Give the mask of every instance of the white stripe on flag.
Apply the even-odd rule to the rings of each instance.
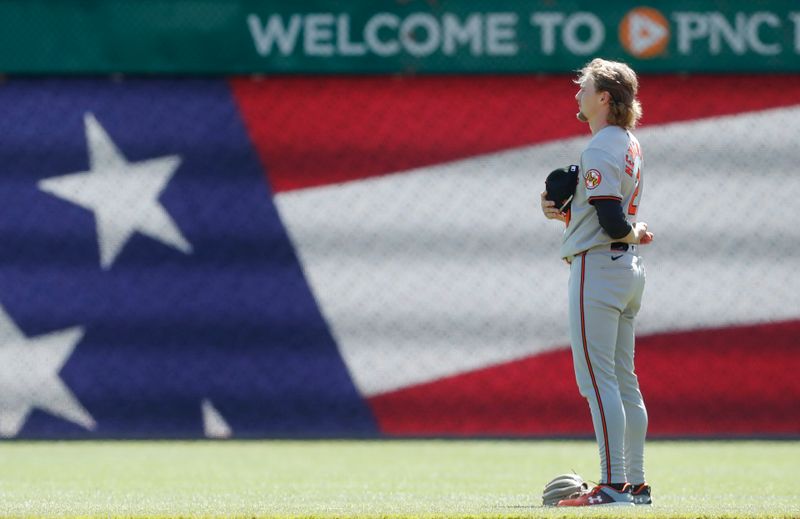
[[[361,181],[283,193],[275,198],[312,288],[359,390],[369,396],[549,350],[567,344],[566,289],[568,268],[558,257],[561,225],[542,218],[538,198],[548,171],[575,162],[589,136],[508,151]],[[800,226],[796,225],[800,176],[796,174],[800,109],[794,108],[653,127],[637,132],[645,154],[645,188],[640,218],[656,233],[656,243],[643,249],[649,278],[638,328],[640,334],[800,317],[800,279],[797,275]]]

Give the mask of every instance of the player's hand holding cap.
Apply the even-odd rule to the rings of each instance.
[[[553,202],[553,207],[557,208],[562,213],[568,210],[575,192],[578,180],[579,172],[579,166],[575,165],[571,165],[566,167],[556,169],[550,172],[545,181],[545,185],[546,189],[545,194],[546,199]]]

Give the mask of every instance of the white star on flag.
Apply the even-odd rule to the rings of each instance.
[[[0,436],[11,437],[18,435],[33,408],[38,408],[50,414],[78,424],[87,429],[93,429],[97,426],[94,420],[61,379],[58,374],[85,332],[81,327],[68,328],[28,339],[17,327],[0,306]]]
[[[109,269],[130,237],[137,231],[147,236],[188,254],[192,252],[192,246],[184,237],[164,207],[158,202],[158,198],[182,161],[177,154],[136,162],[128,162],[92,113],[85,113],[84,118],[89,155],[90,170],[41,180],[38,184],[39,189],[92,211],[95,215],[102,268]]]
[[[204,433],[207,438],[229,438],[233,431],[224,418],[209,399],[204,399],[201,403],[202,416],[203,418]]]

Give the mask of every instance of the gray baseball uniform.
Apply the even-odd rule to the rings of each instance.
[[[580,392],[589,402],[601,458],[600,483],[644,483],[644,446],[647,424],[647,414],[634,369],[634,319],[640,307],[645,281],[645,270],[635,246],[614,245],[614,240],[601,227],[596,211],[590,202],[600,199],[619,199],[632,224],[642,193],[642,159],[639,143],[629,131],[617,126],[609,126],[596,133],[581,156],[581,174],[573,201],[561,249],[562,257],[571,262],[569,285],[570,334],[575,373]]]

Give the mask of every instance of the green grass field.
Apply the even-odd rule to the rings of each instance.
[[[231,442],[0,442],[0,514],[4,516],[69,517],[195,516],[300,517],[617,517],[688,518],[711,517],[800,517],[800,442],[650,442],[647,449],[648,479],[653,488],[655,505],[630,509],[547,509],[540,506],[540,490],[553,475],[574,470],[591,480],[598,474],[596,445],[583,441],[291,441]]]

